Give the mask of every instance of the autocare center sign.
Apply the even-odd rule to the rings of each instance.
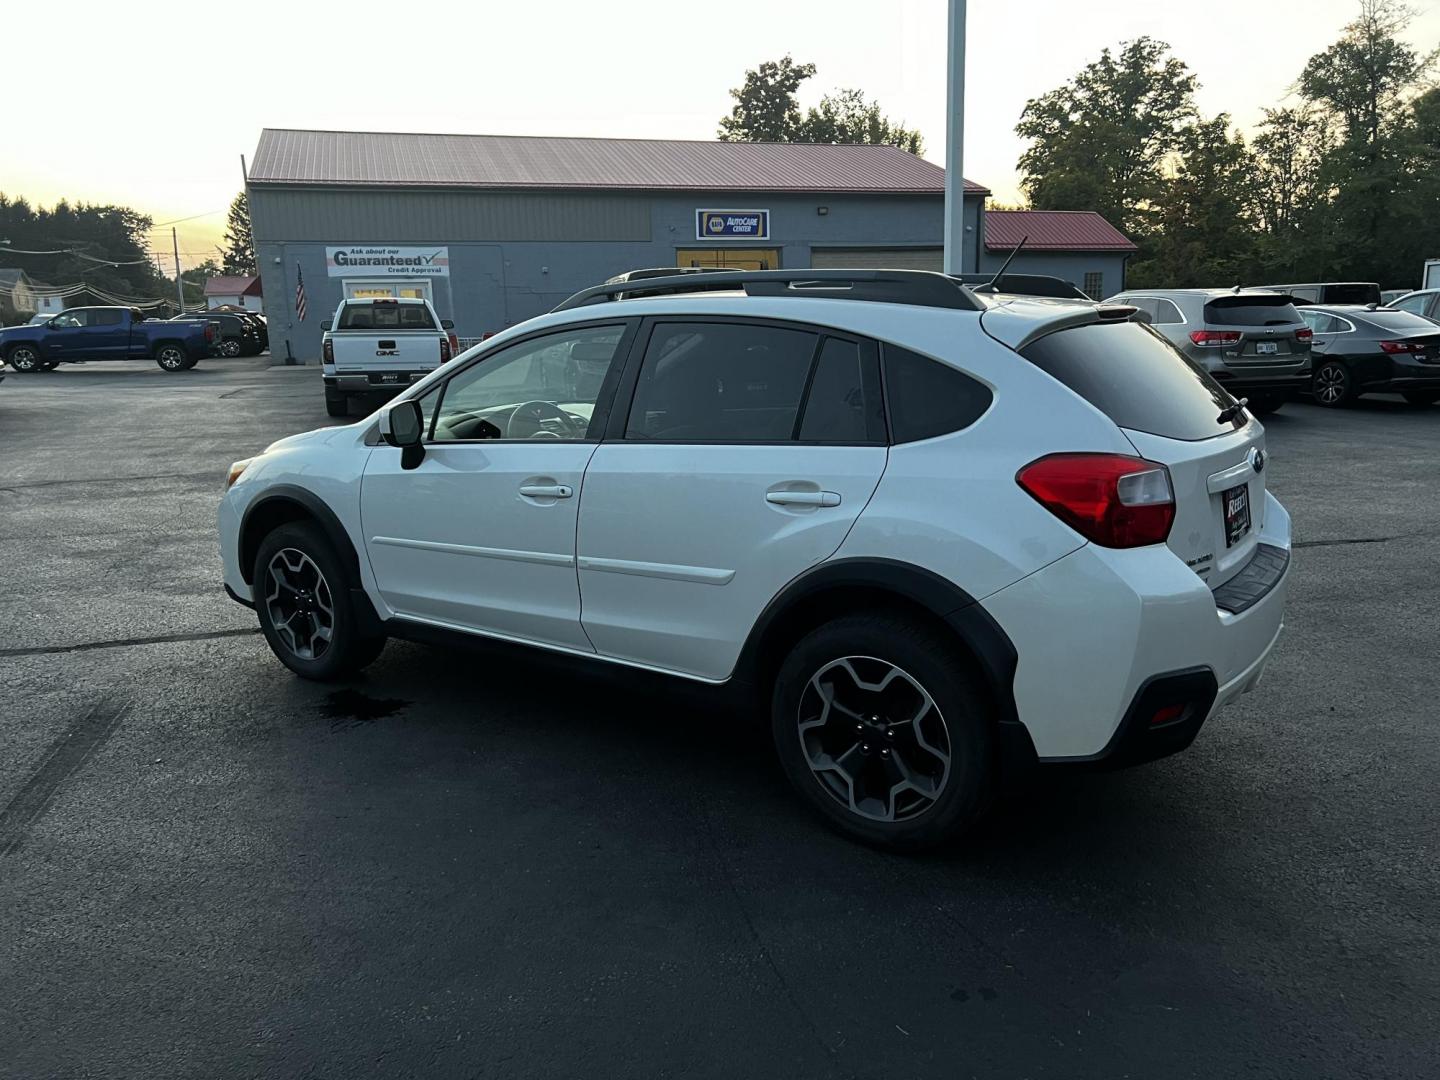
[[[741,210],[718,210],[696,209],[696,239],[735,239],[766,240],[770,238],[769,211],[761,209]]]
[[[449,260],[448,247],[345,246],[325,248],[328,277],[449,277]]]

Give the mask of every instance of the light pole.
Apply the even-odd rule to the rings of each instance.
[[[948,274],[962,273],[965,240],[963,159],[965,40],[966,0],[949,0],[947,43],[947,98],[946,165],[944,213],[944,271]]]

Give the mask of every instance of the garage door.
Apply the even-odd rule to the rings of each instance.
[[[869,248],[816,248],[811,251],[812,268],[847,268],[908,269],[938,271],[943,269],[943,247]]]

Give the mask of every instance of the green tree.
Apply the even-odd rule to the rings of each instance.
[[[1180,146],[1182,133],[1197,116],[1193,98],[1196,80],[1182,61],[1170,54],[1170,46],[1147,36],[1122,43],[1117,54],[1108,49],[1063,85],[1027,102],[1015,132],[1030,143],[1019,161],[1022,188],[1035,208],[1096,210],[1142,245],[1154,229],[1155,205],[1165,187],[1167,162]]]
[[[756,69],[746,71],[743,86],[729,90],[736,102],[729,116],[720,119],[718,137],[724,141],[755,142],[792,142],[803,120],[795,94],[800,85],[816,73],[814,64],[797,64],[788,53],[779,61],[765,61]]]
[[[1338,139],[1335,123],[1328,112],[1308,104],[1266,110],[1251,144],[1251,157],[1254,170],[1254,214],[1261,234],[1257,239],[1258,256],[1266,277],[1293,280],[1305,280],[1324,275],[1324,267],[1334,259],[1330,206],[1334,193],[1324,166]]]
[[[843,89],[824,96],[818,106],[808,110],[793,140],[800,142],[889,145],[899,147],[917,156],[923,152],[923,139],[917,130],[908,129],[884,116],[878,102],[867,101],[864,92],[858,89]]]
[[[1435,224],[1420,213],[1427,184],[1424,141],[1411,103],[1420,96],[1437,54],[1420,54],[1399,38],[1413,19],[1413,10],[1395,0],[1361,0],[1359,17],[1346,26],[1339,40],[1308,61],[1296,85],[1300,95],[1333,118],[1340,129],[1340,139],[1326,156],[1320,171],[1321,183],[1333,192],[1326,215],[1323,250],[1326,273],[1389,282],[1411,280],[1424,254],[1425,231]]]
[[[1158,227],[1148,257],[1134,263],[1129,277],[1134,286],[1157,285],[1180,287],[1243,283],[1257,271],[1254,175],[1244,138],[1230,130],[1230,116],[1224,114],[1190,125],[1179,133],[1176,164],[1156,198],[1155,220]]]
[[[256,275],[258,271],[247,194],[241,191],[230,204],[226,230],[223,238],[225,246],[222,251],[224,273],[236,275]]]
[[[166,281],[151,260],[149,239],[153,219],[125,206],[74,204],[62,199],[49,209],[32,207],[24,197],[9,198],[0,192],[0,237],[10,242],[0,246],[0,264],[22,268],[31,279],[55,286],[88,286],[125,299],[165,298]],[[24,251],[47,254],[20,254]]]
[[[917,155],[923,151],[921,134],[885,116],[878,102],[868,101],[863,91],[851,88],[824,95],[819,104],[802,114],[796,95],[801,84],[816,74],[815,64],[797,64],[789,54],[778,61],[768,61],[746,72],[743,85],[729,92],[736,102],[730,114],[719,121],[719,138],[725,141],[874,144],[894,145]]]

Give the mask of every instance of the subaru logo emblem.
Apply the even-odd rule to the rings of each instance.
[[[1261,448],[1252,448],[1249,453],[1249,461],[1255,472],[1258,473],[1262,472],[1266,463],[1266,454]]]

